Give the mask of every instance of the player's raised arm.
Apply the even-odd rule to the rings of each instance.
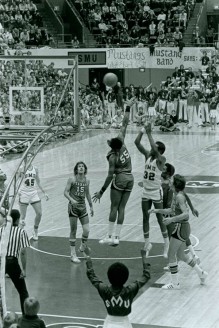
[[[155,142],[152,136],[151,131],[151,125],[149,122],[145,127],[146,133],[148,137],[148,139],[150,143],[151,147],[155,154],[159,165],[161,168],[165,163],[166,159],[162,154],[162,153],[159,148],[158,142],[155,143]]]
[[[122,123],[122,125],[119,132],[118,137],[118,138],[124,142],[124,139],[126,134],[126,130],[129,122],[130,110],[132,105],[136,102],[136,98],[134,97],[132,98],[131,98],[126,107],[124,117]]]
[[[145,149],[143,145],[141,144],[141,140],[144,133],[146,132],[144,126],[139,132],[134,142],[139,151],[145,156],[146,160],[148,159],[149,155],[149,151]]]

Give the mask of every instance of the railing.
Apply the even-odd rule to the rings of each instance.
[[[78,34],[77,32],[78,39],[84,42],[84,24],[79,14],[76,9],[71,2],[72,1],[66,0],[65,1],[65,6],[66,6],[71,10],[67,11],[67,13],[70,17],[70,13],[73,13],[75,21],[74,24],[75,25],[74,28],[78,29],[78,28],[80,29],[76,31],[80,33]]]
[[[54,10],[48,0],[45,0],[44,5],[45,5],[45,9],[50,15],[50,20],[53,22],[54,26],[57,30],[59,35],[63,35],[64,37],[64,24],[60,14],[59,14],[55,11]],[[64,43],[64,40],[63,41]]]

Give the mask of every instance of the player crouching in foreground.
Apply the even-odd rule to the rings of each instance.
[[[127,286],[124,285],[128,279],[129,275],[129,271],[127,267],[123,264],[119,262],[113,263],[108,269],[107,273],[110,285],[103,283],[96,275],[93,268],[92,261],[90,255],[90,251],[88,247],[85,251],[87,256],[86,260],[87,270],[87,275],[89,279],[94,286],[98,291],[100,296],[104,302],[108,313],[106,318],[104,322],[103,328],[110,328],[115,326],[127,328],[133,328],[129,321],[128,316],[131,312],[131,307],[133,300],[137,294],[140,288],[146,284],[150,278],[150,264],[146,263],[146,254],[145,250],[141,250],[142,261],[143,265],[143,273],[142,277],[131,284]]]
[[[172,201],[171,208],[165,209],[155,209],[149,210],[149,213],[160,213],[164,215],[173,214],[173,217],[166,217],[163,221],[165,225],[169,225],[173,222],[175,223],[175,227],[171,235],[169,249],[168,253],[169,267],[171,274],[171,278],[172,282],[163,286],[162,289],[180,289],[180,285],[178,279],[178,264],[177,259],[182,260],[194,269],[197,273],[200,279],[200,284],[203,285],[205,284],[205,280],[208,274],[196,263],[195,259],[190,257],[189,255],[184,252],[186,248],[186,241],[190,235],[189,212],[186,201],[186,198],[184,192],[186,181],[184,177],[178,174],[173,176],[173,192],[174,192]]]

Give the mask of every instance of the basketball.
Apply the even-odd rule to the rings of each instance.
[[[107,86],[110,87],[114,87],[116,85],[118,81],[118,77],[113,73],[109,73],[105,74],[105,75],[103,79],[103,83]]]

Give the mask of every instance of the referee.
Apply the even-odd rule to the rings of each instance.
[[[24,314],[24,300],[29,296],[26,285],[23,273],[20,267],[18,260],[21,254],[23,258],[22,261],[26,261],[26,248],[30,246],[29,240],[26,231],[18,227],[20,218],[20,212],[13,208],[10,215],[12,219],[12,226],[9,235],[9,240],[6,255],[6,262],[5,273],[8,274],[17,290],[19,294],[22,313]],[[0,239],[2,235],[2,227],[0,230]]]

